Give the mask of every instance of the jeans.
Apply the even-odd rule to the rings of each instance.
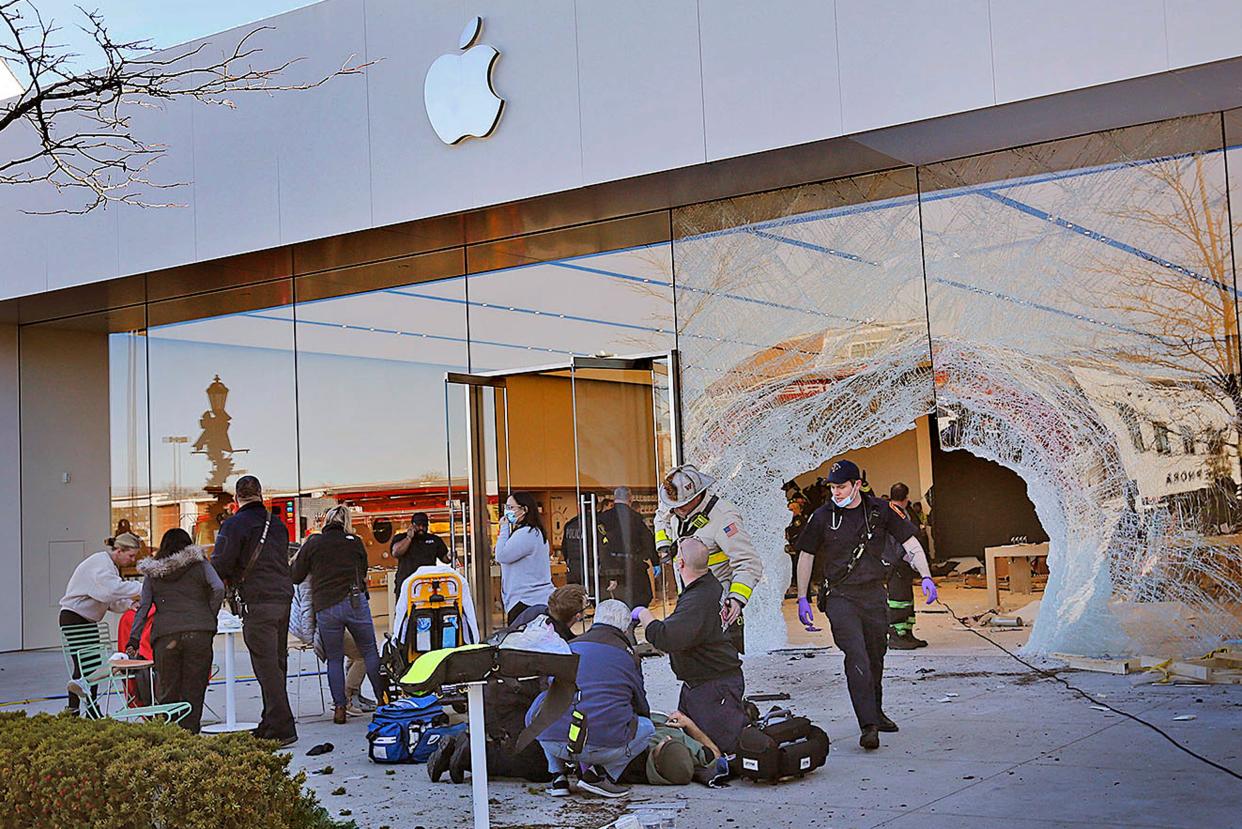
[[[570,753],[567,742],[538,740],[547,759],[549,772],[555,775],[563,773],[566,762],[576,762],[586,766],[601,765],[614,782],[619,780],[627,765],[636,757],[648,748],[649,741],[655,732],[654,725],[648,717],[636,717],[635,735],[627,744],[619,746],[601,747],[588,745],[582,753],[574,755]]]
[[[209,682],[212,666],[214,633],[210,631],[186,631],[159,637],[152,643],[153,654],[158,680],[158,699],[161,704],[183,701],[191,705],[191,712],[178,724],[193,733],[199,733],[205,694]]]
[[[330,607],[316,612],[316,623],[326,654],[328,681],[335,706],[346,706],[348,701],[344,665],[344,634],[348,630],[363,658],[367,672],[378,698],[385,686],[380,670],[380,661],[376,645],[375,634],[367,595],[360,593],[345,599]]]
[[[250,655],[252,667],[261,690],[263,709],[256,735],[268,739],[282,739],[296,736],[296,728],[287,693],[288,643],[290,603],[285,601],[280,603],[265,602],[249,605],[243,624],[243,639]]]

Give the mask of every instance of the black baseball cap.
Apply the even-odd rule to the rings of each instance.
[[[416,512],[411,517],[411,523],[416,525],[420,524],[425,525],[429,525],[429,516],[424,512]]]
[[[847,460],[840,460],[832,465],[828,477],[828,483],[838,484],[847,483],[856,480],[861,480],[861,474],[857,465],[851,461]]]

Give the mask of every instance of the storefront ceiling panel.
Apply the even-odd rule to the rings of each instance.
[[[465,241],[464,218],[459,214],[393,225],[294,244],[292,253],[294,273],[300,275],[391,259],[464,245]]]
[[[458,247],[446,250],[394,259],[366,265],[344,268],[298,277],[296,281],[296,294],[299,303],[433,281],[463,275],[465,271],[465,248]]]
[[[467,247],[467,265],[469,273],[480,273],[610,250],[635,247],[670,241],[669,216],[665,211],[612,220]]]

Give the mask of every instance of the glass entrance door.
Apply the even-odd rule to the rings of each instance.
[[[516,490],[534,494],[551,548],[553,584],[582,583],[593,603],[608,598],[647,602],[657,614],[674,596],[671,574],[663,570],[653,584],[651,527],[656,501],[656,487],[663,474],[680,460],[676,352],[617,358],[575,358],[571,363],[511,372],[446,375],[446,415],[449,420],[449,468],[465,472],[450,492],[450,502],[459,505],[453,543],[456,562],[470,583],[482,630],[491,631],[505,623],[501,572],[492,555],[505,499]]]
[[[653,529],[658,483],[680,457],[676,413],[676,353],[627,357],[576,357],[571,366],[575,431],[576,471],[580,522],[584,529],[584,564],[590,563],[590,577],[585,585],[594,602],[612,598],[622,600],[629,606],[646,605],[662,618],[676,593],[670,575],[656,558]]]

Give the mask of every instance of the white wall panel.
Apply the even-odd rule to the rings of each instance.
[[[192,180],[192,185],[166,195],[188,207],[165,210],[108,209],[84,217],[49,219],[15,216],[14,205],[41,210],[80,203],[24,187],[0,190],[0,241],[9,266],[0,277],[0,298],[98,280],[505,201],[1080,88],[1241,55],[1242,3],[1235,0],[1040,0],[775,0],[769,4],[732,0],[329,0],[213,37],[198,63],[217,58],[243,34],[262,24],[255,64],[306,58],[285,72],[284,83],[325,75],[350,58],[379,61],[362,77],[338,78],[317,91],[231,95],[237,109],[186,104],[136,116],[136,127],[170,146],[152,172],[157,180]],[[502,52],[493,76],[507,108],[493,137],[445,147],[432,131],[422,104],[425,73],[437,56],[453,52],[466,20],[477,13],[485,18],[482,39]],[[0,137],[0,154],[10,154],[7,135]]]
[[[194,261],[196,256],[194,193],[193,121],[195,101],[164,101],[157,109],[135,108],[131,117],[133,136],[149,146],[164,145],[167,149],[149,168],[144,176],[157,185],[180,184],[176,187],[139,187],[134,189],[142,202],[149,205],[177,205],[173,207],[144,207],[125,205],[119,207],[118,223],[119,273],[133,274]]]
[[[268,111],[275,117],[279,171],[280,236],[282,244],[318,238],[371,226],[367,98],[366,79],[361,73],[333,78],[315,89],[275,94]],[[362,0],[337,0],[326,3],[317,3],[279,16],[264,58],[276,64],[298,60],[281,74],[281,82],[287,85],[313,83],[330,75],[348,62],[362,63],[367,60]]]
[[[649,172],[705,162],[697,9],[696,0],[633,0],[621,4],[610,0],[577,0],[577,15],[584,180],[590,183],[624,178]]]
[[[280,221],[278,205],[278,143],[282,136],[275,119],[273,98],[263,92],[230,96],[235,108],[220,106],[200,106],[193,115],[194,201],[197,257],[204,260],[276,246],[280,239]],[[214,35],[198,59],[199,66],[220,60],[250,28]],[[278,32],[261,32],[266,42],[276,37]]]
[[[20,649],[21,645],[22,619],[21,564],[21,545],[11,541],[21,535],[11,530],[21,526],[20,490],[20,458],[17,330],[16,326],[0,325],[0,469],[7,470],[6,474],[0,476],[0,523],[10,528],[10,542],[0,546],[0,567],[7,576],[0,583],[0,651]]]
[[[486,0],[469,5],[471,10],[485,17],[482,41],[493,44],[501,53],[493,71],[494,88],[508,103],[494,135],[484,143],[468,139],[457,147],[438,146],[439,153],[456,155],[473,172],[474,207],[498,203],[538,194],[576,188],[583,183],[579,90],[574,0],[526,0],[518,5],[508,0]]]
[[[1164,6],[1168,51],[1168,68],[1174,69],[1242,55],[1242,3],[1237,0],[1165,0]]]
[[[1038,4],[1025,0],[991,0],[991,16],[997,104],[1164,71],[1167,66],[1164,3],[1160,0],[1042,0]]]
[[[84,215],[55,215],[42,218],[44,237],[47,250],[47,289],[51,290],[89,283],[114,277],[119,274],[118,223],[120,208],[116,204],[101,206]],[[67,197],[79,206],[82,200],[78,195]]]
[[[0,271],[0,299],[46,291],[47,265],[47,252],[43,233],[47,222],[45,217],[27,215],[26,211],[39,208],[46,200],[48,195],[42,185],[0,185],[0,248],[3,252],[4,267]],[[12,127],[0,133],[0,158],[9,159],[24,157],[34,147],[34,140],[20,127]]]
[[[843,122],[845,134],[989,106],[994,103],[987,9],[987,0],[924,0],[915,4],[901,0],[837,0],[837,39],[839,47]]]
[[[699,4],[705,129],[708,161],[831,137],[841,133],[840,87],[838,73],[835,0],[774,0],[761,4],[746,0],[713,0]]]
[[[475,204],[470,171],[457,153],[458,147],[445,147],[434,133],[423,108],[423,85],[426,71],[438,55],[454,50],[469,14],[463,0],[424,0],[415,4],[404,0],[367,0],[365,7],[367,53],[377,64],[369,68],[367,78],[371,124],[369,139],[371,171],[372,209],[375,225],[382,226],[421,216],[459,211]],[[484,37],[491,35],[491,28],[485,20]],[[508,56],[502,53],[501,66]]]

